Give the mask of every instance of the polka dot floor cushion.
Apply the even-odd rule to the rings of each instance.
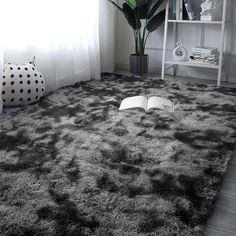
[[[4,64],[2,84],[2,98],[4,106],[9,106],[26,105],[38,101],[43,95],[45,91],[45,82],[41,73],[35,68],[34,59],[33,59],[27,63],[22,65],[9,63]]]

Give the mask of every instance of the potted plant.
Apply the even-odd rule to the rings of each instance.
[[[110,2],[123,14],[126,19],[128,23],[132,28],[134,36],[135,46],[135,53],[130,55],[130,72],[137,75],[142,75],[148,73],[148,56],[145,51],[147,40],[151,32],[155,31],[159,27],[161,26],[165,19],[165,15],[166,11],[165,9],[160,11],[160,6],[167,0],[125,0],[122,6],[120,6],[112,0],[107,0]]]

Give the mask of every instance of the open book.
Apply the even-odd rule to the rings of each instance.
[[[134,108],[142,108],[146,111],[150,109],[155,109],[155,108],[164,110],[170,112],[174,112],[174,102],[164,98],[154,96],[147,99],[146,97],[142,96],[133,96],[135,97],[130,97],[123,100],[122,101],[119,110],[122,110]]]

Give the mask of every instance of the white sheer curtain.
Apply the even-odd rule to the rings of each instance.
[[[100,38],[100,44],[101,62],[101,66],[102,72],[113,72],[115,68],[115,57],[116,35],[116,23],[117,9],[107,0],[100,0],[99,8],[100,18],[99,16],[100,22],[99,26]]]
[[[0,114],[1,114],[3,106],[2,95],[1,97],[2,93],[2,84],[1,80],[3,75],[2,76],[3,72],[3,54],[1,45],[1,41],[0,44]]]
[[[0,65],[2,57],[4,62],[21,63],[25,63],[31,56],[36,56],[36,66],[40,72],[44,75],[46,82],[46,90],[51,91],[63,86],[69,85],[81,80],[100,79],[100,74],[102,70],[112,70],[114,65],[113,35],[114,17],[114,11],[107,0],[93,0],[89,1],[73,0],[0,0],[1,7],[0,14],[1,35],[0,40]],[[1,97],[0,99],[0,108],[1,106]]]

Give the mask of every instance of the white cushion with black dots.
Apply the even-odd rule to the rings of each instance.
[[[2,87],[2,94],[3,106],[11,106],[26,105],[38,101],[43,95],[45,91],[45,82],[41,73],[35,68],[34,58],[27,63],[22,65],[9,63],[4,64],[3,74]]]

